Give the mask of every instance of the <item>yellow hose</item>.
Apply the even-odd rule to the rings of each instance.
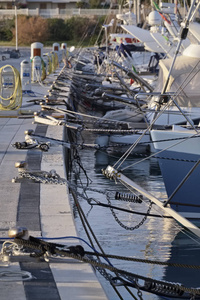
[[[18,70],[12,66],[10,65],[6,65],[0,68],[0,110],[15,110],[21,107],[22,103],[22,90],[20,74]],[[13,84],[14,88],[12,95],[8,97],[7,98],[3,97],[4,88],[5,88],[3,85],[3,76],[6,76],[6,73],[3,74],[3,72],[5,68],[10,68],[13,73],[14,80]]]
[[[55,53],[55,71],[59,65],[58,55],[59,54]]]
[[[56,68],[55,65],[55,54],[53,53],[51,53],[52,63],[52,72],[54,72]]]
[[[42,71],[41,78],[42,81],[46,79],[46,69],[45,64],[43,59],[41,58]]]
[[[52,73],[52,61],[50,57],[48,57],[49,63],[49,74],[48,75]]]

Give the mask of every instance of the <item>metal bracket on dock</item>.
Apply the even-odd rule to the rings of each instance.
[[[70,122],[66,122],[62,120],[61,122],[61,120],[57,120],[57,119],[51,116],[47,116],[43,117],[39,116],[36,115],[34,118],[34,123],[39,123],[47,125],[60,126],[64,126],[71,129],[76,130],[80,130],[82,129],[82,125],[69,123]]]
[[[25,133],[25,138],[30,139],[31,139],[31,136],[35,138],[38,138],[42,140],[44,142],[40,142],[43,144],[41,145],[47,144],[51,145],[51,146],[55,144],[57,145],[61,145],[68,148],[69,149],[71,148],[71,144],[67,142],[66,142],[63,140],[56,139],[44,136],[36,135],[33,130],[27,130],[23,133]],[[47,142],[48,141],[50,142]]]
[[[26,166],[27,168],[27,164],[26,161],[19,161],[21,162],[16,162],[15,164],[15,168],[17,168],[20,175],[21,172],[25,172],[27,171]],[[21,183],[23,181],[23,177],[15,177],[12,179],[12,183]]]
[[[16,142],[13,144],[11,145],[17,149],[24,150],[32,149],[36,148],[42,151],[48,152],[46,151],[48,151],[50,147],[50,143],[48,142],[43,142],[36,140],[38,139],[32,138],[31,139],[30,134],[34,131],[25,131],[25,141],[23,142]]]

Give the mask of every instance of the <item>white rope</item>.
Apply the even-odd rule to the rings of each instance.
[[[0,281],[24,281],[32,279],[33,277],[31,273],[26,271],[0,271]]]

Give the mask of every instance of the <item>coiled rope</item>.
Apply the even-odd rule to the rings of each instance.
[[[22,89],[20,75],[17,69],[10,65],[6,65],[0,68],[0,87],[1,85],[0,92],[0,102],[1,100],[0,106],[0,110],[15,110],[21,107],[22,103]],[[8,93],[8,96],[3,95],[7,92],[12,92],[12,94]],[[6,78],[6,76],[10,76],[10,79]],[[13,83],[12,81],[13,78]],[[7,80],[8,82],[5,81]]]

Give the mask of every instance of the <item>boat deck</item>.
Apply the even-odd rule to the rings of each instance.
[[[16,162],[26,161],[28,170],[39,170],[48,171],[55,169],[57,173],[60,177],[65,178],[65,168],[63,162],[63,150],[61,145],[51,146],[48,152],[43,152],[38,149],[21,150],[17,149],[12,146],[15,142],[24,142],[24,130],[33,129],[36,133],[40,135],[62,139],[63,135],[63,126],[49,126],[41,124],[33,124],[33,113],[41,110],[39,105],[32,104],[25,107],[26,101],[32,98],[26,95],[23,98],[23,107],[17,111],[0,111],[0,191],[1,195],[0,200],[0,239],[1,245],[8,236],[8,230],[15,226],[27,227],[29,235],[36,237],[57,238],[62,239],[50,241],[70,246],[80,244],[80,242],[74,238],[63,238],[66,237],[77,237],[76,229],[69,197],[68,188],[66,185],[36,183],[26,178],[19,178],[18,168],[14,167]],[[28,255],[11,256],[9,266],[0,260],[0,278],[1,300],[15,299],[16,300],[52,300],[64,300],[95,299],[102,300],[107,299],[107,297],[90,265],[78,261],[70,258],[52,258],[47,262],[41,259],[32,258]],[[48,93],[49,86],[34,84],[31,89],[45,95]],[[31,275],[31,279],[27,280],[22,280],[21,275],[16,278],[14,272],[28,271]],[[55,79],[55,73],[53,77],[48,79],[49,83]],[[3,275],[3,272],[9,272],[8,276]]]

